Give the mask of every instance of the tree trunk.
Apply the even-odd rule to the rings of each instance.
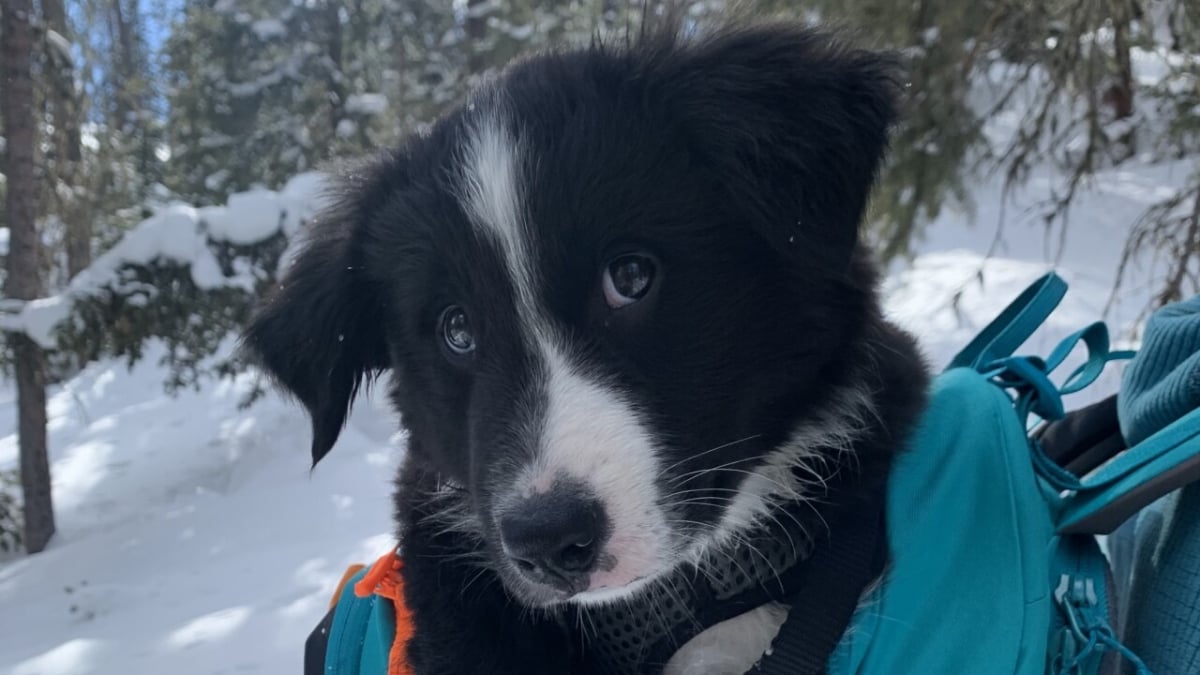
[[[61,53],[56,44],[47,38],[47,79],[50,84],[47,100],[50,104],[54,129],[53,148],[55,178],[62,189],[55,192],[63,196],[58,202],[58,212],[64,224],[68,279],[72,278],[91,264],[91,221],[86,199],[81,198],[78,192],[80,180],[81,143],[78,94],[74,82],[74,67],[70,55]],[[72,43],[74,39],[68,26],[62,0],[42,0],[42,6],[46,27]]]
[[[1105,93],[1104,100],[1111,105],[1114,119],[1123,120],[1133,117],[1135,96],[1130,37],[1132,23],[1139,18],[1135,14],[1136,9],[1131,2],[1116,2],[1112,19],[1114,30],[1114,43],[1115,79]],[[1116,149],[1118,161],[1132,157],[1136,152],[1136,138],[1134,126],[1130,125],[1113,140],[1119,145]]]
[[[143,117],[144,94],[147,86],[143,46],[139,40],[138,31],[142,26],[139,0],[112,0],[113,17],[120,70],[119,77],[115,81],[119,83],[117,120],[118,128],[129,142],[137,143],[136,151],[131,144],[123,149],[131,155],[137,153],[139,183],[136,195],[138,203],[144,205],[151,188],[150,166],[152,157],[151,141],[146,126],[147,122]],[[150,216],[143,208],[143,217]]]
[[[112,81],[118,83],[119,89],[116,93],[116,107],[114,115],[117,130],[123,133],[129,133],[134,120],[130,117],[133,112],[133,91],[134,83],[130,81],[138,75],[132,21],[137,15],[138,9],[136,0],[133,4],[133,16],[127,16],[121,0],[111,0],[111,24],[110,35],[117,41],[113,46],[116,52],[114,60],[120,71]]]
[[[3,0],[3,79],[5,95],[0,97],[7,141],[6,161],[7,189],[6,212],[10,233],[4,294],[10,298],[28,300],[38,297],[41,291],[38,258],[39,243],[35,226],[37,190],[34,173],[35,124],[33,83],[31,70],[33,9],[31,0]],[[44,357],[38,345],[22,333],[13,333],[10,338],[14,359],[18,401],[18,430],[20,466],[24,503],[25,533],[24,542],[28,552],[37,553],[44,549],[55,530],[46,439],[45,372]]]
[[[1134,106],[1134,82],[1129,34],[1131,18],[1123,16],[1114,16],[1113,20],[1114,26],[1114,53],[1116,69],[1115,79],[1106,95],[1112,107],[1115,119],[1125,119],[1133,116]]]
[[[327,34],[327,52],[331,65],[329,76],[330,99],[331,103],[329,111],[331,138],[337,138],[337,128],[343,117],[347,93],[344,84],[342,31],[340,17],[342,2],[333,0],[326,1],[324,17]]]

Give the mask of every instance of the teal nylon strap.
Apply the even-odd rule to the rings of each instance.
[[[325,672],[329,675],[360,675],[361,669],[363,648],[372,612],[374,596],[367,598],[358,598],[354,592],[354,585],[365,575],[367,568],[358,572],[345,583],[341,594],[337,601],[334,618],[327,643]]]
[[[998,359],[1010,356],[1037,330],[1062,300],[1067,290],[1067,282],[1051,271],[1031,285],[965,347],[952,361],[948,369],[963,367],[977,369]]]
[[[374,594],[362,599],[355,594],[354,586],[365,575],[369,568],[363,568],[347,581],[338,599],[326,649],[325,675],[376,675],[387,671],[389,654],[395,635],[395,612],[390,600]]]
[[[1044,420],[1051,421],[1062,418],[1065,414],[1062,401],[1062,396],[1080,391],[1094,382],[1110,361],[1128,358],[1132,352],[1110,352],[1107,328],[1103,323],[1097,322],[1072,334],[1060,342],[1048,357],[1008,356],[979,366],[980,372],[1000,386],[1012,390],[1017,396],[1017,410],[1023,422],[1032,413]],[[1062,386],[1055,385],[1049,377],[1081,343],[1086,347],[1086,360],[1067,377]]]
[[[1200,478],[1200,409],[1197,409],[1127,451],[1080,482],[1079,489],[1066,497],[1057,519],[1059,532],[1105,533],[1115,528],[1131,514],[1170,491]]]
[[[1022,424],[1027,427],[1030,414],[1047,421],[1060,420],[1065,414],[1062,397],[1085,389],[1099,377],[1108,363],[1133,357],[1131,351],[1111,352],[1107,327],[1101,322],[1096,322],[1062,340],[1046,358],[1022,356],[1012,356],[1000,359],[985,366],[984,375],[997,384],[1013,392],[1015,396],[1015,409]],[[1048,458],[1037,441],[1031,439],[1031,452],[1035,468],[1042,477],[1059,490],[1078,491],[1086,488],[1080,479]],[[1061,386],[1055,385],[1049,377],[1081,343],[1086,347],[1086,360],[1066,377]]]
[[[1129,449],[1085,479],[1081,481],[1083,490],[1093,490],[1105,488],[1133,474],[1178,447],[1186,447],[1189,442],[1200,437],[1200,408],[1181,418],[1145,441]]]

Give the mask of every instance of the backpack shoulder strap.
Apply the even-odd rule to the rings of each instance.
[[[846,522],[805,563],[803,580],[789,598],[790,606],[787,617],[773,641],[771,651],[746,675],[822,675],[827,672],[829,660],[851,621],[866,588],[882,574],[887,556],[887,546],[883,513],[884,501],[881,495],[873,495],[870,502],[850,511]]]
[[[391,675],[413,675],[407,660],[407,645],[413,630],[412,618],[403,598],[402,562],[397,551],[393,550],[381,557],[368,568],[361,565],[352,566],[343,576],[331,601],[331,609],[310,635],[305,646],[305,675],[372,675],[376,673]]]
[[[792,596],[788,616],[772,644],[772,650],[747,675],[821,675],[828,672],[829,661],[853,618],[865,589],[882,573],[888,553],[883,496],[875,495],[874,508],[856,509],[855,520],[838,529],[838,534],[825,542],[805,564],[805,577]],[[963,367],[981,370],[994,361],[1011,355],[1046,319],[1065,295],[1067,285],[1060,277],[1050,272],[1030,287],[990,324],[951,362],[949,369]]]
[[[359,598],[354,591],[354,585],[367,573],[367,569],[361,567],[339,583],[340,592],[336,596],[327,619],[317,630],[325,629],[325,652],[319,655],[322,665],[320,672],[330,675],[359,675],[362,667],[364,646],[373,612],[374,598]]]
[[[342,598],[347,585],[351,585],[360,578],[364,572],[364,565],[356,564],[350,566],[344,573],[331,596],[329,609],[321,621],[313,630],[305,642],[304,661],[304,675],[329,675],[326,664],[326,658],[332,630],[338,610],[339,602]]]

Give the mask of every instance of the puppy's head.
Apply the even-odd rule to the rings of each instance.
[[[857,260],[857,231],[894,111],[890,64],[878,55],[846,48],[827,36],[785,26],[727,29],[685,42],[661,34],[619,51],[601,47],[525,60],[406,146],[348,174],[338,203],[315,225],[310,240],[246,336],[265,369],[306,406],[312,418],[314,462],[331,450],[362,378],[391,369],[392,397],[410,434],[409,461],[422,463],[464,496],[467,520],[512,594],[530,606],[623,597],[754,516],[781,480],[764,470],[792,448],[796,430],[829,394],[824,385],[843,365],[839,356],[873,308],[873,280]]]

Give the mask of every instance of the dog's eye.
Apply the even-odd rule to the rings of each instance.
[[[470,322],[464,309],[456,305],[452,305],[443,311],[440,319],[441,331],[444,342],[453,353],[460,355],[469,354],[475,350],[475,340],[471,330]]]
[[[605,300],[609,307],[615,309],[631,304],[644,297],[649,291],[653,283],[655,274],[655,263],[650,257],[638,254],[627,254],[619,257],[610,262],[605,270],[602,283]]]

